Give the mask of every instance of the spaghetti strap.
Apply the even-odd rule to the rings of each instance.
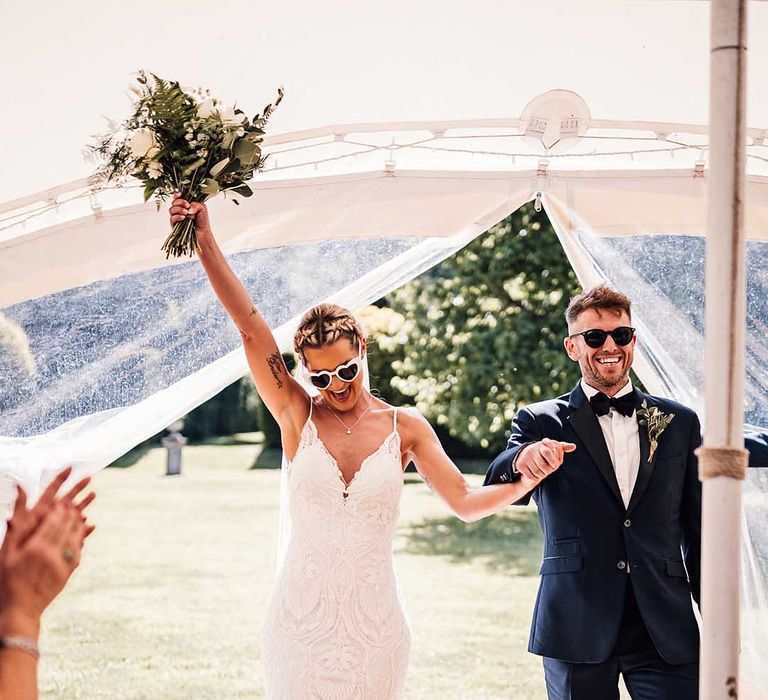
[[[308,421],[312,419],[312,415],[313,407],[314,402],[312,396],[309,396],[310,406],[309,405],[309,410]]]
[[[393,413],[393,432],[397,430],[397,412],[398,410],[395,406]]]

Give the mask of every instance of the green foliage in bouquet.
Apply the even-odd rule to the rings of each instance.
[[[138,179],[143,185],[145,202],[155,195],[158,205],[178,190],[187,201],[203,202],[220,192],[231,192],[247,198],[253,193],[247,182],[264,167],[266,160],[261,149],[267,121],[282,99],[284,90],[279,89],[277,99],[251,120],[239,108],[225,107],[206,90],[185,91],[177,82],[139,71],[136,85],[130,89],[136,98],[133,114],[90,147],[100,165],[94,178],[96,182],[112,182],[120,185],[130,178]],[[167,257],[192,256],[196,248],[194,221],[187,219],[176,224],[162,247]]]

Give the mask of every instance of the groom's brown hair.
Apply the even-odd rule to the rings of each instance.
[[[589,309],[614,311],[619,316],[623,310],[631,320],[631,302],[628,297],[605,284],[585,290],[573,297],[570,301],[565,314],[566,320],[569,325],[582,313]]]

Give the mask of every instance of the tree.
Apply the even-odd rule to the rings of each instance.
[[[366,307],[355,314],[362,325],[367,339],[367,355],[372,393],[388,403],[398,406],[412,402],[410,397],[405,396],[393,385],[394,365],[404,360],[407,350],[408,336],[404,329],[405,318],[402,314],[387,306],[385,300],[380,300],[377,304]]]
[[[403,359],[395,359],[392,388],[411,398],[425,416],[467,444],[495,450],[503,447],[511,418],[520,406],[569,391],[579,378],[578,367],[566,355],[561,341],[566,331],[564,312],[570,297],[579,290],[577,280],[546,217],[529,206],[523,207],[428,273],[402,287],[388,298],[394,311],[405,319],[398,332],[406,336]]]
[[[241,432],[250,432],[262,428],[259,412],[261,402],[250,377],[246,376],[225,388],[216,395],[189,413],[185,418],[184,435],[194,441],[201,441],[214,436],[225,435]]]

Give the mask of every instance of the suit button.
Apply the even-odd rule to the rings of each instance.
[[[626,519],[623,524],[624,524],[624,527],[629,528],[631,525],[631,521],[630,519]]]
[[[624,570],[626,567],[626,563],[623,561],[621,560],[617,562],[617,568],[621,570]]]

